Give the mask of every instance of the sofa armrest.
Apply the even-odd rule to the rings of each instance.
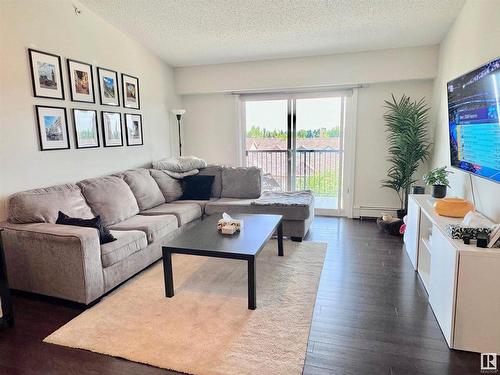
[[[4,230],[2,235],[10,286],[12,288],[66,299],[87,304],[93,301],[104,293],[104,286],[99,238],[97,229],[91,228],[45,223],[21,224],[1,223]]]

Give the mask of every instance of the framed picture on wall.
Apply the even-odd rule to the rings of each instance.
[[[102,118],[102,127],[103,141],[104,147],[116,147],[123,146],[123,138],[122,127],[121,114],[116,112],[106,112],[101,112]]]
[[[140,109],[139,86],[139,79],[135,77],[122,73],[122,82],[123,102],[123,106],[126,108],[136,109]]]
[[[120,106],[119,98],[118,77],[118,73],[115,71],[98,67],[97,70],[100,95],[101,105]]]
[[[130,146],[143,145],[142,117],[140,114],[125,114],[125,121],[126,131],[127,145]]]
[[[58,99],[64,99],[64,93],[61,64],[61,58],[56,55],[31,49],[28,49],[32,79],[33,93],[35,97]]]
[[[93,110],[73,109],[73,119],[75,135],[76,144],[76,148],[80,149],[83,148],[95,148],[100,146],[99,139],[97,121],[97,111]]]
[[[85,63],[69,59],[67,59],[67,64],[69,77],[71,100],[75,102],[80,102],[95,103],[94,86],[92,67],[92,65]]]
[[[66,109],[61,107],[41,106],[36,105],[35,108],[36,113],[39,137],[40,151],[69,149],[70,147],[68,132],[68,126],[66,113]]]

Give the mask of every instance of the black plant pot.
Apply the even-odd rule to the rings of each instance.
[[[405,209],[401,209],[397,210],[397,215],[398,219],[403,219],[406,214],[407,213]]]
[[[447,186],[445,185],[433,185],[432,188],[432,196],[435,198],[444,198],[446,195],[447,190]]]

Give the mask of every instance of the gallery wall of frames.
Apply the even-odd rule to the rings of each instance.
[[[66,62],[71,101],[77,103],[97,104],[96,96],[99,96],[100,105],[113,107],[109,111],[101,110],[99,115],[98,110],[74,107],[68,108],[59,106],[35,105],[40,151],[71,149],[69,118],[72,124],[73,142],[75,148],[79,149],[96,148],[101,147],[101,138],[103,147],[125,147],[124,134],[127,147],[143,145],[142,114],[135,112],[140,110],[139,78],[121,72],[119,81],[119,73],[111,69],[100,67],[94,67],[90,64],[66,58]],[[46,98],[58,100],[65,100],[64,77],[60,56],[28,48],[29,59],[33,89],[33,95],[37,98]],[[94,79],[94,72],[96,73],[98,94],[95,92]],[[119,111],[120,106],[131,111],[123,113]]]

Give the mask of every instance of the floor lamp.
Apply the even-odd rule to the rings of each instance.
[[[178,124],[178,130],[179,150],[179,156],[182,156],[182,151],[181,132],[181,122],[182,114],[183,116],[186,112],[186,110],[182,109],[174,109],[170,111],[176,116]]]

